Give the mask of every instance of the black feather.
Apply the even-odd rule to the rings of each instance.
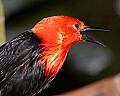
[[[37,66],[38,60],[43,56],[38,54],[40,54],[44,51],[42,47],[38,46],[42,41],[31,31],[27,31],[19,35],[13,39],[9,41],[0,47],[0,96],[32,96],[36,94],[49,86],[49,83],[53,80],[47,80],[47,79],[44,75],[44,70],[45,64],[42,63],[44,62],[39,62],[41,66]]]

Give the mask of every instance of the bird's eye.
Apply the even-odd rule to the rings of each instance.
[[[75,30],[78,30],[79,26],[78,24],[74,24],[73,27]]]

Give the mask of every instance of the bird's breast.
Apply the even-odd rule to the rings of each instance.
[[[48,50],[43,52],[44,56],[39,60],[45,63],[45,72],[44,73],[45,77],[47,77],[49,79],[54,78],[52,77],[56,76],[57,72],[58,73],[62,66],[66,58],[66,57],[68,50],[68,49],[65,50],[64,48],[64,50],[60,48],[59,49],[57,48],[51,48]]]

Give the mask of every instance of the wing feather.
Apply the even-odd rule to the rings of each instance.
[[[31,55],[33,51],[34,53],[34,55],[40,53],[40,47],[38,47],[39,42],[40,44],[40,39],[38,39],[36,35],[33,33],[31,32],[33,31],[27,31],[23,33],[14,38],[6,43],[0,47],[0,86],[1,84],[0,89],[3,83],[4,85],[3,80],[5,83],[5,80],[7,80],[17,68],[17,67],[26,62],[32,58]]]
[[[42,57],[42,52],[44,51],[42,47],[38,46],[42,41],[38,38],[37,37],[34,33],[30,31],[27,31],[19,35],[13,39],[9,41],[0,47],[0,96],[32,96],[40,92],[48,87],[53,78],[48,80],[48,78],[44,76],[45,68],[46,63],[45,65],[43,62],[40,62],[40,58]],[[38,64],[39,63],[41,64]]]

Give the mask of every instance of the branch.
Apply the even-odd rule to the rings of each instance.
[[[120,74],[118,74],[118,75],[104,79],[100,81],[94,83],[86,86],[82,88],[79,88],[75,90],[68,92],[58,95],[56,96],[120,96]]]

